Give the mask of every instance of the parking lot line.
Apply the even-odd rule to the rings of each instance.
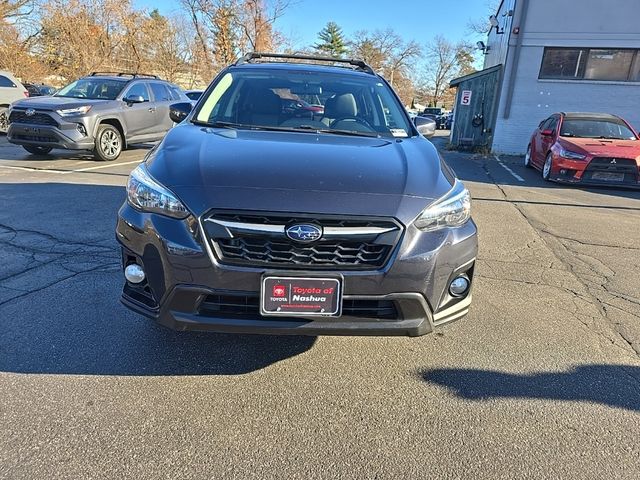
[[[143,160],[136,160],[132,161],[119,163],[109,163],[101,165],[66,171],[63,173],[68,173],[83,172],[101,169],[126,165],[137,163],[141,163]]]
[[[521,182],[525,182],[524,178],[519,175],[512,170],[512,169],[502,162],[500,158],[496,155],[494,155],[500,166],[501,166],[507,171],[517,180]]]
[[[19,166],[4,165],[0,165],[0,168],[4,168],[9,169],[23,171],[34,172],[51,173],[64,175],[74,173],[79,173],[101,169],[110,168],[138,163],[139,163],[143,160],[137,160],[133,161],[118,163],[110,163],[102,165],[71,170],[52,169],[40,168],[35,168]]]

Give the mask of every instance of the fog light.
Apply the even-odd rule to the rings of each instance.
[[[468,278],[465,276],[459,276],[454,279],[451,283],[449,288],[449,292],[452,296],[456,297],[460,297],[464,295],[468,291],[470,283]]]
[[[145,275],[144,271],[142,267],[136,264],[129,264],[125,269],[124,273],[126,280],[132,283],[137,284],[143,282],[145,279]]]
[[[84,125],[80,123],[78,123],[77,126],[77,130],[84,136],[88,135],[86,129]]]

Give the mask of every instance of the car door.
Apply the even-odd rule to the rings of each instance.
[[[154,128],[154,133],[162,135],[172,128],[173,122],[169,117],[169,112],[170,106],[174,101],[171,93],[168,87],[164,83],[158,82],[150,82],[151,89],[156,110],[156,116]]]
[[[532,158],[532,163],[538,166],[545,162],[544,161],[543,144],[543,137],[542,132],[546,129],[548,124],[551,122],[551,116],[541,122],[536,132],[535,133],[535,137],[533,142],[534,146]]]
[[[26,91],[18,82],[6,75],[0,74],[0,105],[9,105],[14,102],[18,100],[23,99],[27,96],[24,92]]]
[[[153,134],[156,122],[155,109],[152,103],[148,86],[146,82],[136,82],[127,89],[123,95],[124,109],[124,117],[126,125],[127,137],[129,139]]]
[[[540,148],[538,152],[539,165],[543,166],[546,159],[547,154],[554,142],[557,134],[557,130],[558,120],[557,116],[551,116],[545,123],[542,130],[550,130],[553,133],[550,135],[542,135],[542,131],[540,133]]]

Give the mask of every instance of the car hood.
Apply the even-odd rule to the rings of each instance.
[[[586,138],[568,138],[562,137],[559,142],[567,149],[582,150],[578,153],[585,153],[594,156],[634,158],[640,156],[640,140],[613,140]]]
[[[442,172],[439,155],[431,143],[420,136],[399,140],[323,134],[217,129],[184,124],[173,129],[149,158],[148,167],[152,176],[173,191],[191,211],[199,215],[212,208],[302,212],[309,213],[340,213],[405,217],[415,217],[427,205],[447,192],[452,185]]]
[[[12,107],[25,108],[32,108],[40,110],[56,110],[62,108],[73,108],[88,105],[99,105],[113,100],[95,99],[85,99],[49,96],[39,96],[37,97],[32,97],[12,103]]]

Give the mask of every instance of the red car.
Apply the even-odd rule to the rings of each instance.
[[[524,161],[525,166],[541,170],[543,179],[551,181],[597,185],[611,185],[640,186],[640,140],[637,132],[625,121],[614,115],[595,113],[557,113],[544,120],[534,132],[529,143]]]

